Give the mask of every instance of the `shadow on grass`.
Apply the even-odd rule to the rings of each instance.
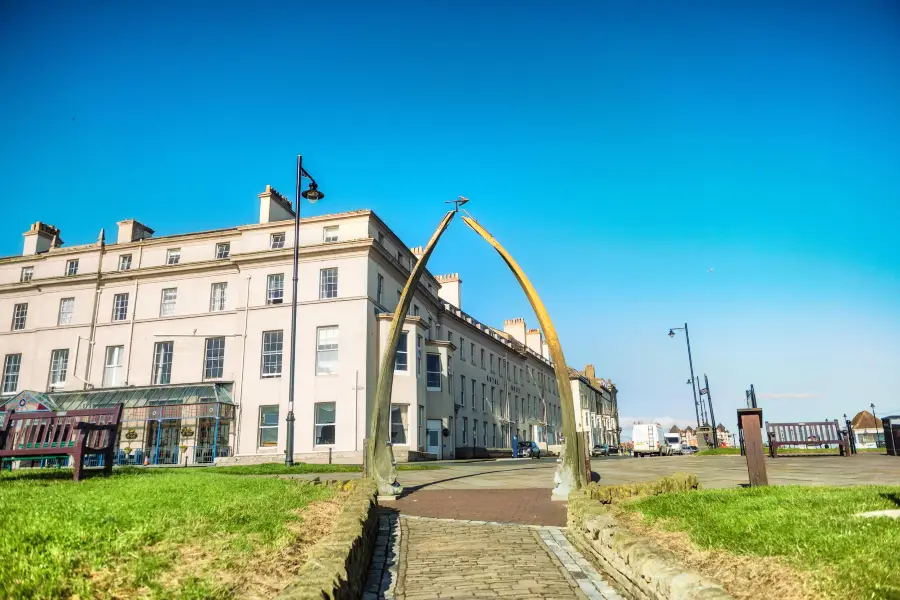
[[[883,493],[879,495],[885,499],[894,503],[895,505],[900,506],[900,494],[894,493]]]

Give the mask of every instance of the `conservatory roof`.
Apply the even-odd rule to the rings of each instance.
[[[184,385],[107,388],[66,392],[46,392],[24,391],[12,398],[5,405],[0,405],[0,411],[7,407],[23,410],[25,407],[21,400],[42,404],[45,410],[64,411],[107,407],[122,403],[126,409],[153,406],[210,403],[235,404],[230,393],[231,382],[216,382]]]

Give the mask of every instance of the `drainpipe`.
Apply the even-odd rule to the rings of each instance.
[[[102,262],[105,251],[105,244],[102,239],[103,232],[101,229],[101,234],[100,249],[96,274],[95,289],[95,294],[93,302],[92,315],[89,338],[90,342],[86,364],[86,377],[89,381],[92,366],[93,350],[95,342],[96,327],[99,307],[99,297],[102,291],[100,286],[102,270]],[[89,386],[94,387],[86,381],[85,384],[85,389]]]
[[[128,356],[126,364],[124,383],[126,387],[129,385],[130,369],[132,352],[134,328],[135,324],[138,295],[138,282],[136,276],[134,280],[133,294],[134,298],[131,310],[132,315],[129,328],[128,352]],[[143,243],[141,239],[138,255],[137,268],[140,269],[142,259]]]
[[[248,322],[251,275],[247,274],[245,279],[247,280],[244,319],[242,335],[242,349],[240,367],[240,382],[238,386],[238,392],[236,396],[235,435],[235,445],[234,456],[239,454],[240,433],[242,418],[243,385],[244,381],[246,356],[246,345],[248,326]],[[237,270],[241,271],[239,265]]]
[[[85,388],[91,385],[89,381],[78,376],[77,371],[78,358],[80,349],[80,343],[82,339],[89,341],[90,344],[94,344],[89,339],[79,335],[77,336],[75,353],[75,358],[73,363],[72,372],[73,377],[74,377],[85,384]]]

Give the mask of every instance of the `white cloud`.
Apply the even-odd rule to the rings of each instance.
[[[759,398],[766,399],[810,399],[817,398],[818,394],[808,393],[765,393],[759,394]]]

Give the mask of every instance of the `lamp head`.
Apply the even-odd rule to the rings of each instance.
[[[309,189],[302,192],[301,196],[306,199],[311,203],[314,203],[319,200],[324,198],[324,193],[318,191],[316,182],[310,182]]]
[[[670,338],[674,338],[675,334],[673,330],[671,328],[668,334],[668,335]]]

